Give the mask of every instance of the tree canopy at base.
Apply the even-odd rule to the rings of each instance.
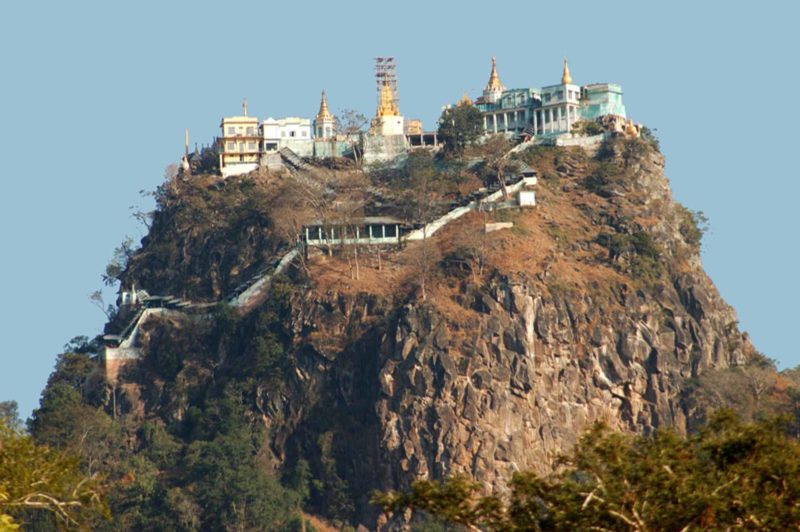
[[[30,437],[8,427],[0,419],[0,530],[17,530],[20,523],[29,518],[40,519],[36,514],[49,513],[60,526],[77,527],[85,525],[88,517],[107,516],[108,510],[101,498],[96,480],[85,475],[81,470],[78,458],[68,453],[57,451],[47,446],[36,445]]]
[[[599,424],[583,437],[570,456],[564,458],[559,472],[546,479],[531,473],[515,473],[510,485],[511,493],[507,500],[494,496],[479,496],[480,485],[461,478],[452,478],[442,484],[430,481],[417,481],[408,493],[388,492],[375,494],[373,501],[390,514],[409,508],[426,512],[454,524],[485,530],[669,530],[724,529],[782,530],[797,529],[800,524],[800,443],[787,435],[781,419],[746,424],[730,411],[724,410],[717,413],[697,435],[686,438],[663,430],[647,437],[614,433]]]

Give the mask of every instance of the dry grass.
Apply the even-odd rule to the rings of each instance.
[[[369,250],[361,248],[359,252],[359,264],[358,279],[355,279],[355,261],[347,256],[352,254],[349,249],[341,250],[334,250],[334,254],[329,256],[324,252],[317,249],[309,259],[308,265],[314,288],[319,292],[332,291],[348,294],[368,293],[388,298],[398,291],[408,274],[409,267],[401,259],[401,254],[394,250],[385,249],[381,251],[380,260],[380,270],[377,250],[373,249]]]

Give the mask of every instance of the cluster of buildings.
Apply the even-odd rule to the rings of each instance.
[[[248,114],[245,100],[242,115],[222,118],[221,134],[216,141],[220,170],[223,176],[242,174],[264,167],[275,169],[287,164],[302,164],[303,159],[319,159],[353,155],[356,149],[365,164],[380,161],[390,161],[416,146],[438,146],[437,134],[424,132],[420,120],[407,120],[400,114],[394,78],[378,76],[378,108],[367,132],[342,131],[336,119],[329,109],[325,91],[322,95],[318,113],[313,120],[301,117],[269,118],[262,121]],[[593,121],[613,116],[612,125],[623,133],[639,131],[627,118],[621,87],[613,83],[574,84],[565,59],[560,83],[539,88],[521,88],[507,89],[500,80],[495,58],[492,58],[490,78],[481,95],[474,100],[466,95],[456,105],[473,105],[482,112],[484,130],[487,135],[502,134],[536,140],[571,135],[573,124],[580,121]]]
[[[602,116],[613,115],[626,119],[626,111],[623,103],[621,86],[609,83],[578,85],[573,83],[568,64],[565,59],[560,83],[539,88],[529,88],[507,89],[500,80],[497,70],[495,57],[492,62],[490,78],[481,96],[473,102],[482,113],[484,118],[484,129],[487,134],[500,133],[522,133],[527,131],[531,136],[542,136],[566,134],[571,132],[573,124],[579,121],[594,121]]]

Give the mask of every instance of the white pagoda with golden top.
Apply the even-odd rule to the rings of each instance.
[[[384,136],[404,135],[404,117],[400,115],[399,109],[390,85],[385,81],[381,88],[380,98],[375,118],[373,119],[371,131],[374,134]]]

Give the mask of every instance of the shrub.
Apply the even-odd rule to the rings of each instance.
[[[616,261],[621,258],[627,258],[631,274],[636,278],[648,282],[652,281],[660,274],[662,266],[659,261],[660,255],[659,248],[650,234],[643,231],[637,231],[631,234],[621,233],[600,233],[596,239],[597,243],[608,249],[610,261]]]
[[[575,134],[591,136],[601,134],[605,131],[602,125],[594,121],[578,121],[572,125],[572,130],[571,132]]]
[[[683,238],[687,244],[695,248],[699,248],[703,237],[709,229],[709,220],[705,214],[701,211],[693,211],[682,206],[679,206],[680,222],[679,230]]]

